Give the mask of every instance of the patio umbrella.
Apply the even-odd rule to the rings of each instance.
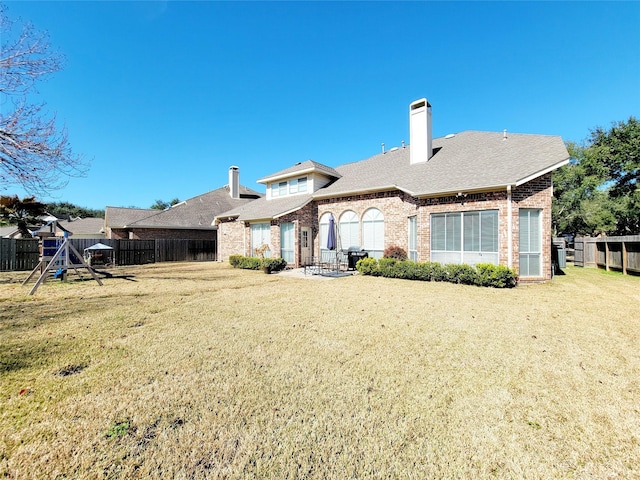
[[[327,249],[332,250],[336,250],[337,246],[335,223],[335,219],[331,213],[329,220],[328,232],[327,245]]]

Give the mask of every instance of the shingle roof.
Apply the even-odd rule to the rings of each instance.
[[[312,194],[303,194],[277,198],[268,200],[264,197],[253,201],[234,209],[222,213],[215,218],[236,217],[239,221],[265,219],[273,219],[300,209],[312,200]]]
[[[512,186],[565,164],[569,157],[562,139],[556,136],[509,134],[505,140],[502,133],[466,131],[449,138],[443,137],[433,140],[434,155],[428,162],[409,165],[409,154],[410,146],[374,156],[363,161],[346,164],[336,168],[343,176],[332,184],[316,192],[313,198],[321,198],[394,188],[406,191],[415,196],[432,196],[461,191],[485,190],[490,188]]]
[[[102,234],[104,229],[104,219],[100,218],[77,218],[70,220],[59,220],[58,224],[65,229],[74,234],[80,235],[97,234]]]
[[[266,183],[277,180],[282,178],[291,177],[292,175],[316,172],[322,173],[330,177],[337,178],[341,177],[340,173],[333,168],[311,160],[306,160],[308,161],[300,162],[288,168],[262,178],[257,181],[260,183]]]
[[[174,228],[197,229],[209,229],[214,228],[213,221],[216,215],[241,205],[254,201],[263,195],[246,187],[240,186],[239,193],[241,198],[233,199],[230,195],[228,185],[181,202],[163,211],[153,210],[154,214],[128,223],[128,227],[145,228]]]
[[[271,199],[262,198],[241,207],[219,215],[218,217],[236,217],[240,220],[272,219],[300,208],[314,199],[331,198],[377,191],[385,191],[399,189],[417,197],[437,196],[460,192],[472,192],[518,185],[561,166],[568,161],[569,156],[561,137],[555,136],[520,134],[508,134],[506,140],[502,132],[466,131],[455,135],[433,139],[434,156],[427,162],[410,165],[410,147],[394,149],[363,160],[338,166],[335,170],[337,180],[311,194]],[[317,163],[308,161],[264,178],[271,179],[293,175],[306,165]]]
[[[157,214],[158,210],[150,209],[128,208],[107,206],[105,210],[105,216],[106,224],[111,228],[122,228],[137,220]]]

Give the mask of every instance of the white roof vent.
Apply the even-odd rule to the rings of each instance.
[[[454,135],[456,134],[451,133],[453,134],[447,134],[445,137],[445,139],[450,139],[456,136]]]

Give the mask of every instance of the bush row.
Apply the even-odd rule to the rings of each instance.
[[[409,260],[399,260],[392,258],[383,258],[379,260],[372,258],[363,258],[357,262],[356,267],[359,272],[364,275],[369,275],[412,280],[433,281],[445,281],[453,283],[500,288],[513,288],[517,282],[517,277],[515,271],[505,266],[489,264],[478,264],[474,267],[466,264],[449,264],[443,265],[436,262],[416,262]]]
[[[231,255],[229,258],[229,262],[232,267],[236,268],[258,270],[268,267],[272,271],[279,271],[284,269],[287,265],[286,259],[280,258],[269,258],[247,257],[240,255]]]

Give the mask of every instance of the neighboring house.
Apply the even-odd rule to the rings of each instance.
[[[232,254],[253,255],[258,246],[268,243],[272,256],[282,256],[292,266],[302,265],[307,257],[322,255],[326,250],[329,220],[334,215],[341,249],[359,245],[373,257],[380,258],[388,246],[399,246],[405,249],[412,260],[475,264],[480,263],[502,264],[516,269],[522,281],[538,281],[551,279],[551,227],[552,171],[569,162],[569,156],[561,137],[555,136],[468,131],[432,139],[431,106],[425,98],[411,103],[409,112],[410,145],[392,149],[364,160],[332,168],[313,161],[303,162],[258,180],[267,186],[267,196],[215,216],[219,231],[219,258],[224,261]]]
[[[213,221],[216,215],[260,198],[262,194],[239,184],[239,168],[232,166],[229,170],[229,184],[217,189],[181,202],[165,210],[107,207],[105,213],[105,221],[107,238],[118,239],[207,239],[215,240],[217,236],[217,226]]]
[[[105,220],[101,218],[96,218],[90,217],[88,218],[72,217],[66,220],[58,220],[58,225],[70,233],[73,238],[79,238],[102,239],[106,238],[104,230],[105,230]]]

